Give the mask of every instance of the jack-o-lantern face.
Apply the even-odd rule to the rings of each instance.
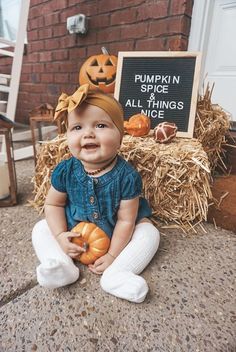
[[[114,91],[116,75],[117,61],[117,57],[112,55],[100,54],[102,55],[95,55],[88,58],[82,66],[80,70],[79,77],[79,82],[81,86],[86,83],[90,83],[91,88],[99,88],[107,93],[113,93]]]

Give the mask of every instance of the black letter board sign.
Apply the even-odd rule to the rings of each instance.
[[[135,114],[142,113],[150,117],[152,130],[158,124],[165,121],[174,122],[178,127],[178,131],[177,136],[191,138],[193,134],[195,116],[197,101],[201,54],[197,52],[119,52],[116,79],[116,83],[114,96],[122,104],[125,115],[125,121]]]

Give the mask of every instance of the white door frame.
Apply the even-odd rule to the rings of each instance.
[[[206,58],[207,48],[209,37],[211,25],[214,6],[214,0],[195,0],[192,12],[192,17],[188,47],[188,51],[201,51],[202,53],[201,73],[200,76],[200,88],[204,80],[204,70]]]

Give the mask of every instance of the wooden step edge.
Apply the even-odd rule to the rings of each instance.
[[[6,50],[0,48],[0,55],[12,57],[14,57],[14,52]]]
[[[16,43],[7,39],[0,37],[0,44],[4,44],[11,47],[15,47],[16,45]]]
[[[4,85],[0,85],[0,92],[4,92],[9,93],[10,89],[10,87]]]
[[[0,73],[0,78],[11,79],[11,75],[9,74],[4,74]]]

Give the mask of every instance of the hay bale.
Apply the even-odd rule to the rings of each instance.
[[[155,142],[152,136],[144,138],[125,136],[122,147],[121,152],[125,159],[133,164],[140,173],[143,180],[143,191],[144,195],[149,201],[153,209],[153,215],[157,216],[161,219],[168,222],[173,221],[182,226],[189,225],[191,228],[191,222],[196,221],[200,222],[207,219],[208,201],[211,197],[210,182],[210,171],[208,158],[199,141],[195,139],[189,139],[177,138],[168,144],[159,144]]]
[[[208,156],[210,164],[211,171],[213,172],[218,165],[222,169],[227,170],[221,157],[223,147],[226,142],[225,137],[229,130],[230,126],[230,114],[225,111],[217,104],[212,104],[211,99],[212,94],[214,86],[210,89],[209,85],[207,85],[205,93],[203,96],[199,96],[197,107],[195,123],[194,130],[194,137],[198,139],[201,142],[204,149]]]
[[[208,158],[200,142],[195,139],[189,139],[177,138],[168,144],[159,144],[155,142],[152,136],[146,137],[133,137],[125,135],[123,141],[121,151],[121,155],[128,161],[132,163],[141,174],[143,181],[143,194],[149,201],[153,209],[154,215],[167,222],[173,221],[182,226],[189,225],[193,221],[201,221],[207,219],[208,199],[212,197],[209,183],[210,177],[210,172]],[[34,178],[35,187],[34,191],[35,195],[32,205],[42,212],[45,197],[50,185],[50,179],[51,173],[57,163],[71,156],[67,144],[66,139],[64,135],[60,135],[51,141],[43,143],[41,147],[36,168],[36,174]]]
[[[34,184],[34,188],[33,193],[35,195],[33,200],[28,202],[40,213],[42,213],[46,196],[50,187],[50,182],[51,174],[56,165],[61,161],[70,157],[71,155],[68,147],[66,138],[64,134],[61,134],[54,138],[53,140],[41,142],[37,155],[37,162],[35,170],[35,175],[32,180]]]
[[[212,197],[210,187],[210,171],[213,171],[219,162],[224,166],[221,156],[222,147],[225,142],[225,136],[230,126],[230,116],[218,105],[211,102],[212,89],[208,85],[205,94],[199,97],[197,108],[194,132],[195,139],[189,139],[177,138],[169,144],[157,144],[152,137],[136,137],[124,136],[121,152],[125,159],[133,163],[142,176],[143,180],[143,192],[153,208],[155,215],[167,222],[174,221],[184,229],[191,228],[193,223],[202,221],[207,219],[208,199]],[[38,211],[42,212],[45,198],[50,185],[50,178],[53,168],[62,160],[70,157],[65,135],[60,135],[51,141],[43,142],[39,150],[35,176],[33,180],[35,198],[31,203]]]

